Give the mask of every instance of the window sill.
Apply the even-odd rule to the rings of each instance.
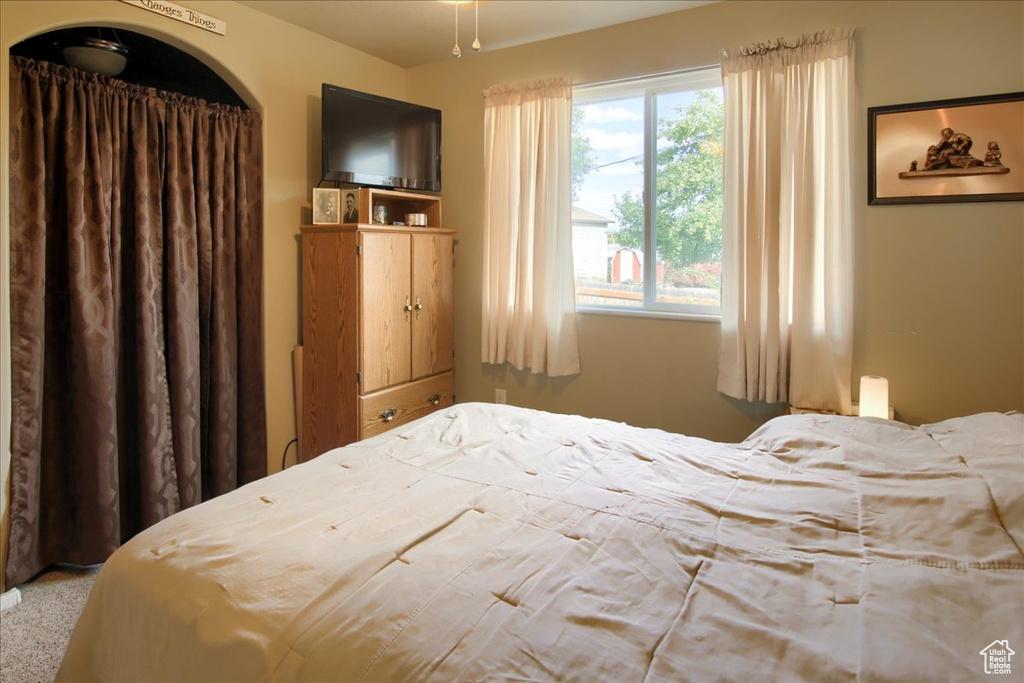
[[[706,314],[663,311],[655,311],[643,309],[620,309],[589,306],[578,306],[576,310],[577,314],[590,315],[604,315],[611,316],[674,320],[694,322],[721,323],[721,316],[717,314]]]

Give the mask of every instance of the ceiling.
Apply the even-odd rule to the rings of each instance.
[[[452,49],[455,42],[455,3],[437,0],[239,0],[244,5],[405,68],[409,68],[452,58]],[[494,50],[623,23],[709,4],[717,0],[480,0],[479,5],[479,38],[485,51]],[[471,55],[474,36],[474,2],[458,3],[459,25],[458,42],[464,58]]]

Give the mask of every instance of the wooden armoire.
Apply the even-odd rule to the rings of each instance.
[[[302,363],[301,460],[308,460],[331,449],[378,434],[453,403],[453,296],[454,230],[441,228],[441,202],[437,196],[363,188],[359,192],[359,215],[362,222],[375,214],[374,207],[383,206],[388,222],[301,226],[303,337]],[[395,226],[410,214],[426,215],[426,227]]]

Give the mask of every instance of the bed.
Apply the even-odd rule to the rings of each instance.
[[[769,421],[741,444],[725,444],[607,421],[473,402],[453,406],[382,435],[337,450],[170,517],[124,544],[103,567],[69,644],[57,680],[380,681],[583,680],[587,681],[830,680],[957,680],[984,677],[985,647],[1024,648],[1024,414],[985,413],[916,428],[889,420],[794,414]],[[1018,676],[1024,669],[1024,650],[1008,663]]]

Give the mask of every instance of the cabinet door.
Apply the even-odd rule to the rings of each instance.
[[[411,308],[410,279],[410,238],[408,234],[382,233],[376,234],[360,233],[360,242],[362,247],[360,260],[361,304],[361,363],[362,381],[360,393],[368,393],[384,387],[411,380],[410,328],[411,314],[405,307]]]
[[[453,369],[453,238],[449,235],[414,235],[412,237],[412,292],[414,300],[414,313],[412,323],[412,378],[416,379]]]
[[[356,256],[357,238],[355,232],[302,232],[303,276],[303,338],[301,372],[302,425],[300,434],[301,460],[308,460],[329,450],[360,439],[357,418],[358,297]]]

